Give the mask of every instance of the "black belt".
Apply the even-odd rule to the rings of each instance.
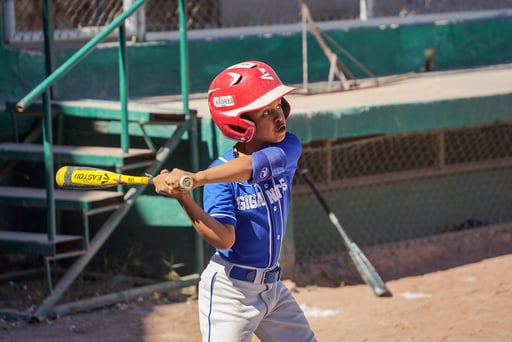
[[[245,268],[234,265],[233,266],[229,274],[230,277],[237,280],[246,281],[257,284],[272,283],[276,282],[280,280],[281,272],[281,267],[275,267],[274,269],[268,270],[257,269]]]

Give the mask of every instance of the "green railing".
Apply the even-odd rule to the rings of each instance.
[[[54,241],[56,233],[56,220],[54,190],[54,170],[52,150],[52,94],[56,81],[62,77],[94,50],[98,44],[116,29],[118,29],[118,43],[119,79],[121,110],[121,147],[124,153],[129,152],[128,109],[128,83],[127,72],[125,20],[144,4],[147,0],[139,0],[123,12],[97,35],[75,53],[58,68],[54,69],[54,58],[52,12],[53,5],[52,0],[43,0],[43,9],[46,67],[46,78],[23,98],[17,104],[17,110],[22,113],[37,97],[42,96],[43,108],[43,135],[45,176],[47,195],[47,217],[48,241]],[[188,129],[191,148],[192,169],[197,171],[199,164],[197,140],[198,136],[196,118],[189,108],[189,76],[186,19],[186,0],[179,0],[180,50],[180,59],[183,112],[187,118],[186,124],[182,125],[164,145],[157,155],[156,161],[147,171],[155,174],[178,143],[182,134]],[[40,307],[34,312],[33,317],[40,320],[45,318],[74,280],[80,273],[109,235],[128,211],[145,187],[141,186],[136,189],[131,189],[125,195],[125,201],[121,208],[112,215],[102,226],[92,241],[86,254],[82,255],[70,268],[66,274],[62,277],[51,295],[45,299]],[[197,236],[197,269],[201,270],[203,257],[202,240]],[[198,200],[199,193],[195,191],[194,196]]]
[[[56,230],[54,190],[54,174],[52,150],[52,123],[51,88],[55,82],[66,74],[97,47],[101,42],[116,29],[119,29],[118,40],[119,44],[118,51],[120,99],[121,105],[121,147],[124,153],[129,152],[128,111],[128,86],[125,35],[124,21],[144,4],[147,0],[138,0],[115,19],[98,34],[75,53],[59,67],[53,70],[54,59],[52,14],[53,0],[43,0],[43,11],[45,40],[46,71],[48,76],[38,85],[17,103],[17,111],[22,112],[35,100],[42,95],[43,109],[43,138],[46,180],[48,216],[47,214],[48,236],[50,242],[54,240]],[[184,114],[188,117],[190,113],[188,99],[189,95],[188,72],[188,58],[185,7],[186,0],[179,0],[180,21],[181,81]]]

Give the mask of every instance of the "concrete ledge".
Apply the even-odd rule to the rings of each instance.
[[[381,78],[383,85],[354,90],[322,92],[309,95],[300,94],[300,89],[287,97],[292,106],[292,113],[288,121],[288,129],[299,135],[304,144],[314,140],[335,139],[376,134],[392,134],[424,130],[485,124],[497,121],[512,121],[512,63],[489,67],[468,69],[464,70],[403,75],[403,77]],[[211,122],[205,94],[193,94],[190,101],[190,106],[196,109],[203,122]],[[145,98],[145,101],[157,101],[167,106],[177,106],[179,99],[175,97]],[[220,151],[230,146],[231,142],[227,141],[217,132]],[[203,130],[203,135],[207,140],[211,133],[211,125],[205,124]],[[314,87],[326,89],[326,85],[316,83]]]

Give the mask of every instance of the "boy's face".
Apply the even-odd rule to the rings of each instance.
[[[258,110],[244,114],[246,118],[254,122],[256,127],[256,133],[253,140],[265,144],[281,142],[285,137],[286,129],[286,121],[283,110],[281,106],[281,98],[280,98],[267,106]]]

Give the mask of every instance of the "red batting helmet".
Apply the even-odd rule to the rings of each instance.
[[[283,85],[275,71],[267,64],[257,61],[247,61],[228,67],[215,77],[208,90],[208,105],[213,120],[226,137],[236,141],[247,142],[253,138],[256,130],[255,125],[252,121],[242,118],[242,114],[263,108],[274,101],[295,90],[296,88]],[[286,119],[290,112],[290,106],[283,97],[282,107]]]

